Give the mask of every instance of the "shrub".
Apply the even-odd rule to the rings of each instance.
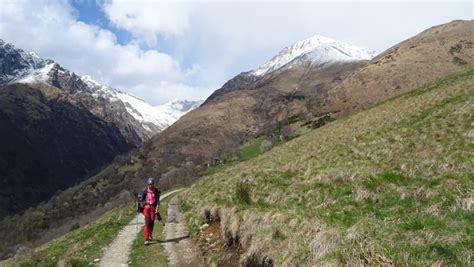
[[[264,140],[260,145],[260,150],[262,153],[265,152],[269,151],[272,147],[273,146],[272,142],[268,140]]]
[[[250,193],[251,189],[249,184],[244,182],[238,182],[235,189],[235,194],[237,201],[246,204],[251,204],[251,198]]]
[[[77,222],[71,226],[70,231],[72,231],[80,228],[79,222],[78,224]]]

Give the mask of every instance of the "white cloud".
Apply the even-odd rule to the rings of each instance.
[[[126,30],[136,37],[152,45],[156,44],[158,34],[162,34],[181,35],[188,26],[190,13],[191,9],[189,5],[177,2],[158,0],[149,0],[140,2],[127,0],[108,0],[103,3],[104,10],[109,20],[116,26]]]
[[[323,35],[372,49],[380,52],[401,41],[412,36],[429,27],[456,19],[472,19],[472,4],[468,1],[438,1],[434,2],[425,0],[411,1],[356,1],[287,1],[265,0],[254,1],[246,0],[232,1],[154,0],[131,1],[123,0],[108,0],[104,5],[104,10],[116,27],[128,30],[143,43],[152,43],[158,40],[172,45],[171,54],[185,63],[199,63],[203,72],[202,82],[210,84],[221,84],[237,73],[255,68],[269,59],[283,47],[316,34]]]
[[[66,1],[3,0],[0,19],[0,38],[24,50],[37,52],[40,56],[52,58],[65,67],[81,75],[89,74],[95,79],[101,82],[138,96],[154,104],[159,104],[174,98],[174,92],[180,92],[179,98],[190,99],[202,99],[211,92],[193,89],[189,83],[195,75],[199,75],[199,68],[196,64],[188,69],[182,69],[178,61],[168,54],[151,49],[143,51],[136,42],[124,45],[118,44],[115,35],[111,32],[96,26],[77,21],[74,15],[74,11]]]
[[[237,73],[255,68],[273,56],[283,47],[316,34],[322,35],[381,51],[429,27],[456,19],[472,19],[472,3],[468,1],[420,2],[365,1],[323,2],[305,1],[301,2],[281,1],[166,1],[98,0],[113,30],[119,29],[129,32],[134,39],[128,44],[119,44],[114,33],[101,27],[80,22],[75,16],[75,12],[67,0],[0,0],[0,38],[45,57],[50,57],[66,67],[80,74],[90,74],[97,80],[140,97],[154,104],[162,103],[176,97],[188,99],[204,98]]]

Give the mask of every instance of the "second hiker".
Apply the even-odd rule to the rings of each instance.
[[[153,238],[152,237],[153,230],[155,217],[159,210],[160,191],[155,186],[155,180],[153,177],[149,177],[147,181],[147,186],[141,195],[141,199],[144,203],[143,212],[145,222],[144,229],[144,241],[145,239],[144,245],[148,245]]]

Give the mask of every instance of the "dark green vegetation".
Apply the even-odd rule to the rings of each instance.
[[[329,123],[257,157],[222,169],[202,179],[186,193],[182,206],[194,230],[203,223],[202,210],[219,208],[224,239],[237,238],[244,249],[246,259],[261,259],[268,257],[283,265],[332,263],[353,265],[362,264],[429,265],[433,264],[452,265],[471,265],[474,240],[473,194],[474,190],[474,116],[474,67],[465,70],[387,101],[352,116]]]
[[[131,193],[125,192],[123,188],[127,188],[127,181],[124,179],[126,174],[119,174],[113,164],[102,171],[97,175],[81,183],[77,186],[69,188],[55,195],[47,202],[26,210],[21,216],[8,216],[0,221],[0,233],[4,240],[0,244],[0,251],[3,256],[7,255],[12,252],[13,244],[30,243],[40,238],[46,239],[46,241],[66,233],[80,220],[83,222],[91,222],[110,209],[129,202],[131,197]]]
[[[224,154],[222,158],[222,162],[215,165],[212,165],[202,171],[200,175],[208,175],[216,172],[230,165],[247,160],[255,157],[261,154],[260,145],[265,139],[264,137],[260,137],[245,144],[239,147],[233,151],[228,153]]]
[[[262,143],[267,142],[272,145],[268,149],[268,150],[276,146],[278,146],[284,143],[289,139],[294,138],[294,136],[288,136],[286,139],[282,140],[279,139],[278,135],[272,138],[264,136],[261,136],[242,145],[238,147],[232,151],[224,154],[220,160],[223,162],[213,165],[212,165],[203,170],[200,174],[200,176],[210,175],[211,174],[219,171],[232,165],[238,164],[238,163],[252,159],[256,157],[265,152],[266,152],[264,148],[263,150]],[[286,125],[290,128],[296,126],[292,125]]]
[[[116,155],[127,152],[136,146],[127,141],[116,126],[99,118],[88,111],[60,98],[58,89],[48,88],[54,96],[47,96],[39,89],[26,84],[14,84],[0,87],[0,219],[6,215],[24,211],[34,204],[47,200],[59,190],[63,190],[76,184],[95,173],[113,160]]]
[[[103,249],[114,240],[118,233],[125,225],[129,223],[136,214],[133,202],[126,205],[116,208],[108,212],[98,220],[83,227],[75,230],[38,248],[34,251],[20,254],[16,257],[1,263],[2,266],[52,266],[62,265],[71,266],[89,266],[95,259],[100,258]]]

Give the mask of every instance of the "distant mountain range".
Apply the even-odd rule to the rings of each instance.
[[[202,101],[183,101],[175,100],[160,106],[154,106],[136,97],[96,82],[89,76],[80,76],[49,59],[43,59],[34,53],[27,53],[0,39],[0,185],[0,216],[26,209],[29,205],[48,199],[55,192],[70,186],[93,174],[118,155],[137,147],[154,135],[164,130],[186,113],[199,106]],[[20,196],[23,201],[16,201]]]
[[[79,76],[72,72],[63,68],[57,63],[49,59],[42,59],[36,54],[32,52],[27,53],[0,39],[0,80],[0,84],[27,83],[27,84],[44,83],[71,91],[75,93],[83,93],[88,94],[93,97],[97,105],[102,105],[101,100],[104,99],[111,103],[118,102],[125,106],[125,111],[131,115],[139,124],[132,123],[136,131],[143,141],[146,140],[154,134],[161,131],[176,121],[179,117],[200,105],[203,101],[186,101],[174,100],[161,106],[153,106],[145,101],[131,95],[107,86],[101,84],[94,80],[89,75]]]

